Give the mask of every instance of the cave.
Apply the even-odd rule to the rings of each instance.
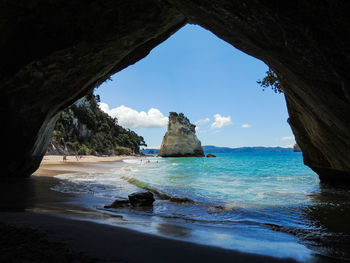
[[[202,26],[238,49],[265,62],[277,74],[285,94],[289,115],[289,122],[298,143],[303,152],[304,163],[316,172],[323,183],[350,183],[350,156],[348,152],[350,144],[350,95],[349,86],[350,52],[348,46],[350,33],[349,3],[341,1],[323,1],[315,4],[311,1],[284,2],[276,1],[192,1],[175,0],[159,1],[155,0],[107,1],[36,1],[9,1],[1,4],[1,58],[0,71],[2,102],[0,108],[3,123],[1,133],[3,152],[7,154],[1,159],[2,178],[21,178],[30,176],[38,167],[45,153],[58,113],[63,109],[94,89],[114,74],[145,57],[155,47],[188,23]]]

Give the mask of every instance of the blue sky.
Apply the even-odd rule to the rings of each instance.
[[[156,147],[160,145],[166,129],[167,116],[170,111],[183,112],[193,124],[200,120],[198,126],[197,135],[203,145],[210,145],[234,147],[249,146],[284,146],[295,143],[292,132],[287,122],[288,115],[283,94],[276,94],[271,90],[262,91],[256,81],[263,78],[268,68],[264,63],[238,50],[201,27],[193,25],[187,25],[157,47],[144,59],[116,74],[112,77],[112,81],[108,81],[103,84],[94,92],[101,96],[101,108],[109,114],[118,118],[121,125],[132,129],[145,138],[147,144],[151,147]]]

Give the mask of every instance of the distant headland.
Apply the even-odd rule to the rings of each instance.
[[[209,145],[205,145],[207,146],[203,146],[203,149],[205,154],[210,153],[265,153],[276,152],[280,153],[285,152],[293,152],[293,148],[273,147],[264,147],[260,146],[254,147],[240,147],[236,148],[224,147],[220,147]],[[146,148],[141,150],[142,153],[147,154],[158,154],[159,149],[155,148]]]

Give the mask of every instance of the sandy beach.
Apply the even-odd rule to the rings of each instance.
[[[267,262],[297,262],[291,259],[285,259],[240,252],[221,248],[202,245],[176,240],[139,232],[114,225],[99,224],[95,219],[113,216],[78,207],[71,204],[76,197],[71,194],[65,194],[50,190],[59,180],[52,176],[56,174],[88,171],[108,172],[110,167],[116,168],[115,164],[126,158],[136,158],[132,156],[105,157],[85,156],[78,160],[73,156],[68,156],[67,161],[63,162],[61,156],[45,156],[40,168],[32,177],[17,183],[17,184],[2,182],[0,192],[1,201],[0,206],[0,262],[138,262]],[[118,220],[118,216],[114,216]]]
[[[64,165],[68,165],[74,163],[91,163],[110,162],[121,161],[121,160],[129,158],[135,158],[139,156],[119,155],[121,156],[102,156],[104,157],[89,155],[85,155],[79,156],[71,155],[66,156],[66,161],[63,161],[63,156],[59,155],[45,155],[42,161],[41,166],[44,166],[49,164]]]
[[[66,161],[63,160],[63,156],[57,155],[46,155],[43,159],[41,164],[39,168],[33,175],[38,176],[53,176],[64,173],[81,172],[85,172],[88,168],[90,172],[91,171],[104,172],[108,171],[105,166],[99,166],[98,163],[120,162],[124,159],[132,158],[136,158],[139,156],[128,156],[124,155],[120,156],[111,156],[99,157],[90,155],[84,156],[76,156],[72,155],[70,156],[66,156]]]

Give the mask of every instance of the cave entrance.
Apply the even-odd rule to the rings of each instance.
[[[257,84],[257,80],[263,78],[268,68],[263,62],[240,51],[200,26],[186,25],[167,40],[152,50],[148,56],[135,64],[112,76],[112,81],[107,81],[94,91],[100,95],[103,109],[114,117],[118,117],[120,125],[134,130],[144,137],[149,147],[156,148],[160,146],[166,127],[164,120],[170,111],[183,112],[197,127],[197,135],[204,145],[213,145],[231,147],[256,146],[274,146],[291,147],[295,143],[293,134],[287,122],[288,115],[283,94],[276,94],[270,90],[262,91],[261,87]]]
[[[123,165],[109,174],[100,176],[90,173],[87,184],[92,193],[98,193],[100,200],[96,200],[93,194],[90,200],[98,205],[112,203],[110,196],[121,196],[125,198],[134,191],[149,190],[154,193],[156,200],[152,209],[146,210],[119,209],[118,204],[105,207],[109,213],[120,213],[128,219],[131,213],[140,216],[148,226],[145,231],[190,241],[219,246],[230,249],[239,249],[242,243],[235,239],[247,239],[247,251],[265,254],[299,259],[308,257],[310,251],[293,240],[294,236],[288,236],[286,243],[282,242],[284,233],[275,232],[264,225],[271,225],[274,220],[284,220],[282,226],[290,227],[294,214],[287,209],[297,206],[298,213],[308,200],[302,194],[311,192],[318,181],[317,176],[302,164],[301,153],[288,152],[289,155],[277,152],[265,153],[244,152],[236,154],[218,153],[211,148],[211,153],[217,154],[217,158],[150,158],[144,157],[124,160]],[[263,78],[268,68],[264,63],[237,50],[201,27],[187,25],[157,47],[145,58],[113,76],[111,81],[107,81],[94,92],[100,96],[100,108],[117,119],[120,125],[133,130],[144,138],[149,148],[158,148],[166,130],[168,112],[181,112],[197,125],[197,135],[204,146],[211,145],[229,147],[262,146],[286,146],[295,142],[287,120],[288,116],[283,94],[276,94],[271,90],[262,91],[256,80]],[[85,175],[63,175],[61,184],[66,191],[71,191],[69,184],[87,180]],[[246,221],[259,223],[249,225],[238,223],[232,228],[232,222],[238,221],[243,213]],[[140,230],[137,219],[134,227],[133,217],[130,226]],[[306,219],[298,214],[300,223],[305,225]],[[274,237],[277,242],[266,239],[266,233]],[[260,244],[264,244],[264,250],[260,249]]]
[[[220,40],[196,26],[186,26],[144,59],[151,49],[161,43],[187,22],[200,24],[245,52],[261,58],[278,72],[285,89],[291,124],[305,155],[305,162],[324,179],[349,182],[349,129],[348,58],[348,8],[340,4],[330,5],[326,3],[315,6],[308,2],[281,6],[275,2],[261,4],[247,1],[202,2],[196,1],[123,1],[109,1],[105,3],[77,1],[73,5],[59,4],[46,4],[21,1],[20,5],[3,6],[4,20],[3,63],[4,69],[2,116],[5,124],[4,135],[3,177],[27,177],[35,171],[42,159],[58,112],[99,85],[112,74],[139,60],[143,60],[121,72],[105,85],[115,85],[116,95],[103,90],[103,85],[99,91],[107,113],[120,112],[119,121],[143,135],[150,146],[158,146],[164,133],[164,121],[169,111],[182,112],[199,126],[198,135],[204,145],[211,144],[225,146],[287,145],[286,141],[293,140],[286,121],[287,115],[283,97],[268,91],[262,93],[255,81],[263,77],[267,68],[264,64],[245,55],[247,62],[231,55],[244,55],[224,42],[219,44],[231,51],[216,50],[209,40]],[[240,169],[240,158],[223,158],[162,160],[168,165],[162,166],[156,162],[139,162],[132,166],[133,160],[129,160],[129,166],[99,174],[65,173],[54,190],[74,194],[81,189],[76,204],[84,202],[84,208],[103,208],[117,197],[126,195],[135,190],[130,182],[144,188],[148,185],[165,193],[152,210],[136,210],[150,219],[141,223],[150,231],[195,241],[219,241],[233,248],[249,247],[248,252],[264,253],[281,257],[307,256],[311,253],[295,237],[285,236],[282,231],[304,236],[309,244],[322,241],[320,250],[329,251],[329,243],[325,238],[337,238],[335,246],[339,246],[340,234],[349,220],[348,195],[334,201],[320,194],[318,178],[304,176],[309,170],[296,179],[291,168],[285,177],[284,163],[268,166],[266,172],[255,168],[270,162],[256,158],[243,160],[250,169]],[[31,190],[42,188],[34,186],[27,190],[13,191],[14,199],[6,195],[2,200],[16,199],[18,192],[24,200],[34,200]],[[161,57],[162,49],[171,47],[173,40],[181,43],[171,51],[165,50],[166,57]],[[158,58],[165,64],[145,64],[150,60]],[[196,228],[190,223],[197,220],[204,228]],[[233,179],[224,175],[226,171],[239,176]],[[143,73],[142,77],[131,74],[133,70]],[[180,219],[174,224],[169,224],[168,219]],[[278,126],[271,120],[279,115]],[[125,216],[133,219],[135,210]],[[213,226],[214,232],[202,231]],[[110,193],[115,190],[125,191],[120,194]],[[166,168],[164,173],[159,173],[159,167]],[[272,168],[275,181],[270,181]],[[175,181],[172,185],[167,184],[169,178]],[[220,225],[230,220],[226,228]],[[323,232],[332,229],[339,233]],[[334,255],[345,255],[335,250]],[[120,220],[119,215],[110,220]],[[196,35],[195,29],[204,34]],[[126,187],[112,188],[119,184]],[[275,155],[268,161],[276,161]]]

